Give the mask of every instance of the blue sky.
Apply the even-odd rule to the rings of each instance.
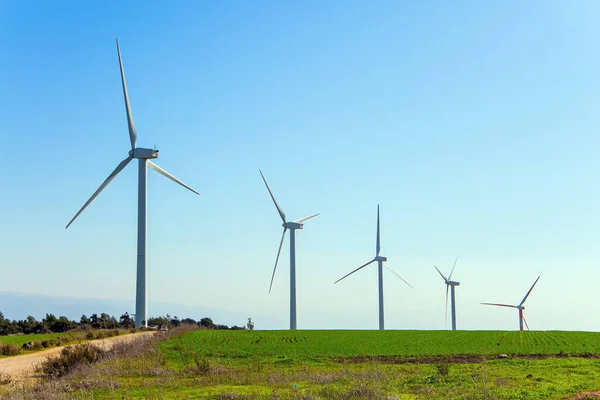
[[[260,167],[288,218],[321,212],[297,233],[298,324],[299,328],[377,328],[377,274],[374,265],[333,286],[335,280],[374,257],[376,206],[381,204],[382,250],[390,266],[417,288],[413,291],[391,274],[385,274],[386,327],[393,329],[444,329],[444,284],[432,265],[448,272],[456,256],[458,327],[465,329],[516,329],[517,310],[485,308],[480,302],[518,303],[538,275],[542,276],[526,305],[525,315],[532,329],[600,330],[600,305],[594,294],[600,278],[599,177],[600,103],[599,3],[593,1],[423,2],[378,1],[230,2],[34,2],[4,1],[0,6],[0,131],[3,145],[0,250],[1,290],[64,296],[132,299],[135,289],[137,170],[133,164],[120,174],[67,231],[64,226],[130,149],[114,39],[119,37],[139,146],[160,148],[159,165],[202,193],[198,197],[149,170],[148,295],[153,300],[243,312],[257,319],[257,328],[288,327],[289,277],[288,249],[285,245],[271,295],[268,287],[281,230],[280,220],[258,173]],[[275,322],[260,326],[262,315]]]

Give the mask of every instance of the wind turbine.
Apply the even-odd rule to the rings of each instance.
[[[377,224],[376,247],[376,254],[375,258],[351,272],[334,282],[334,284],[342,280],[374,262],[378,262],[378,277],[379,299],[379,330],[384,330],[384,311],[383,288],[383,265],[409,286],[414,289],[409,283],[385,264],[387,257],[381,256],[379,255],[380,251],[380,228],[379,205],[377,206]]]
[[[439,274],[441,275],[444,280],[447,287],[446,290],[446,310],[445,319],[447,322],[448,298],[448,291],[451,287],[451,303],[452,315],[451,313],[452,321],[452,330],[456,330],[456,321],[455,298],[455,286],[459,286],[460,282],[450,280],[452,276],[458,257],[457,257],[448,278],[442,274],[440,270],[434,265]]]
[[[146,234],[147,228],[146,224],[147,186],[147,166],[189,190],[199,195],[199,193],[154,163],[150,159],[158,158],[158,150],[137,147],[137,134],[132,116],[118,39],[116,41],[126,111],[131,149],[127,158],[122,161],[100,186],[66,226],[67,229],[75,220],[112,180],[134,159],[138,159],[138,200],[137,255],[136,300],[135,326],[147,325],[146,270]]]
[[[519,325],[520,331],[523,331],[523,323],[524,321],[529,331],[529,327],[524,317],[523,312],[525,308],[523,305],[533,289],[540,277],[539,275],[538,277],[521,302],[517,306],[513,305],[502,304],[492,303],[480,303],[484,305],[499,306],[504,307],[517,308],[519,311]]]
[[[270,285],[269,290],[270,294],[278,261],[286,233],[289,228],[290,232],[290,330],[297,330],[296,305],[296,283],[295,268],[296,264],[295,255],[295,231],[298,229],[303,229],[303,222],[314,217],[319,215],[318,213],[312,215],[288,222],[286,222],[285,214],[277,202],[260,168],[259,171],[272,199],[283,222],[282,226],[284,228],[277,255]]]

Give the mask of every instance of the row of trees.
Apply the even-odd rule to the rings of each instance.
[[[43,333],[59,333],[77,329],[77,330],[96,329],[114,329],[118,328],[127,329],[134,328],[135,322],[128,313],[124,313],[118,320],[113,316],[103,313],[99,315],[93,314],[89,317],[83,314],[79,321],[71,320],[64,316],[57,317],[52,314],[47,314],[41,321],[37,321],[34,317],[30,316],[23,320],[10,320],[5,318],[2,312],[0,312],[0,335]],[[181,319],[167,315],[148,319],[148,326],[165,326],[172,328],[182,324],[196,324],[206,329],[246,329],[243,327],[233,326],[230,328],[226,325],[214,324],[212,320],[207,317],[197,321],[190,318]]]

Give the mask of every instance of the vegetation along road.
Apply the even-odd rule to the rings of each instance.
[[[21,379],[34,376],[35,367],[49,356],[59,354],[66,346],[60,346],[45,350],[27,354],[4,358],[0,359],[0,374],[5,374],[14,380]],[[88,341],[108,351],[116,343],[118,343],[130,341],[141,335],[147,335],[155,332],[143,332],[139,333],[129,334]]]

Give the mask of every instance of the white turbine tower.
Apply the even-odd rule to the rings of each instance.
[[[484,305],[499,306],[504,307],[517,308],[519,311],[519,325],[520,331],[523,331],[523,323],[524,321],[526,326],[529,331],[529,327],[524,317],[523,312],[525,308],[523,305],[533,289],[540,277],[539,275],[538,277],[521,302],[517,305],[512,305],[492,303],[480,303]]]
[[[138,216],[137,239],[137,268],[136,291],[136,302],[135,323],[136,327],[147,324],[146,272],[146,228],[147,167],[151,168],[157,172],[193,192],[199,194],[193,189],[149,160],[158,157],[158,150],[136,147],[137,141],[137,135],[132,115],[120,51],[118,38],[116,42],[121,76],[131,147],[128,157],[119,164],[116,168],[106,179],[66,226],[67,229],[74,221],[113,179],[134,159],[138,159]]]
[[[380,251],[380,229],[379,206],[378,204],[377,211],[377,224],[376,247],[376,254],[375,258],[351,272],[334,282],[334,284],[342,280],[374,262],[378,262],[378,277],[379,299],[379,330],[384,330],[384,310],[383,287],[383,265],[410,287],[414,289],[409,283],[385,264],[387,257],[381,256],[379,255]]]
[[[295,256],[295,230],[304,228],[302,222],[319,215],[318,213],[302,218],[293,221],[287,222],[284,212],[278,204],[268,185],[266,180],[260,169],[259,171],[263,180],[283,222],[282,226],[284,227],[276,259],[269,290],[270,294],[278,261],[286,233],[289,228],[290,232],[290,329],[293,330],[297,329],[296,306],[296,292],[295,267],[296,263]]]
[[[461,282],[453,281],[451,280],[452,276],[458,257],[457,257],[448,278],[442,274],[440,270],[434,265],[439,274],[441,275],[444,280],[447,287],[446,290],[446,306],[445,319],[447,322],[448,300],[448,292],[450,288],[451,294],[451,306],[452,330],[456,330],[456,319],[455,296],[455,286],[459,286]]]

